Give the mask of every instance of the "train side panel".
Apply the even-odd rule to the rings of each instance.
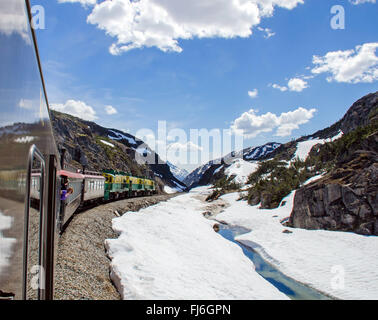
[[[53,293],[54,248],[56,244],[56,223],[58,209],[55,196],[58,191],[56,183],[59,166],[59,157],[52,131],[46,94],[34,34],[29,24],[30,6],[28,1],[7,1],[0,8],[0,17],[6,21],[12,21],[7,32],[0,32],[0,147],[0,299],[47,299],[52,297]],[[34,197],[41,199],[38,207],[31,207],[31,191],[35,192]],[[32,176],[35,171],[39,172],[39,176]]]

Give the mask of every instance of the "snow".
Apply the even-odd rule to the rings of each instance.
[[[169,187],[170,186],[165,185],[164,188],[164,192],[168,194],[172,194],[180,192],[182,192],[182,189]]]
[[[378,299],[378,255],[375,254],[378,247],[378,237],[357,235],[353,233],[319,230],[309,230],[285,227],[279,222],[290,216],[293,205],[295,190],[283,200],[284,205],[272,210],[259,209],[258,206],[249,206],[246,201],[236,201],[239,197],[237,193],[228,194],[221,197],[231,205],[222,212],[216,218],[232,225],[248,228],[251,232],[238,236],[236,240],[254,249],[266,260],[286,275],[296,280],[333,297],[343,299]],[[281,232],[286,229],[291,230],[290,234]]]
[[[318,180],[324,176],[321,174],[319,175],[317,175],[312,177],[303,183],[302,182],[302,186],[303,186],[307,185],[313,182]]]
[[[302,161],[305,161],[307,158],[310,152],[314,145],[321,144],[325,143],[325,140],[321,139],[316,139],[312,140],[309,140],[297,143],[297,149],[293,158],[295,159],[298,158]]]
[[[172,182],[176,185],[177,189],[181,190],[178,192],[182,192],[183,189],[184,191],[185,187],[182,185],[181,185],[175,181],[173,180]]]
[[[0,274],[2,273],[3,269],[9,266],[10,259],[12,254],[11,247],[16,243],[16,239],[12,238],[7,238],[3,237],[2,231],[6,230],[11,228],[13,220],[13,218],[12,217],[6,216],[0,211]]]
[[[35,137],[33,136],[25,136],[17,138],[14,141],[17,143],[29,143],[35,140]]]
[[[254,172],[258,169],[258,162],[248,162],[242,159],[237,159],[233,161],[233,163],[225,170],[225,174],[229,177],[233,175],[235,175],[234,181],[238,183],[240,183],[244,184],[247,182],[248,178],[249,175]]]
[[[125,139],[130,143],[128,144],[136,145],[138,145],[137,144],[134,138],[132,138],[118,132],[112,130],[108,130],[116,136],[114,136],[108,135],[109,138],[113,140],[120,140]]]
[[[100,142],[104,144],[114,148],[115,146],[113,144],[108,142],[104,140],[100,140]]]
[[[206,205],[198,199],[198,193],[209,192],[206,187],[193,189],[191,192],[136,212],[128,212],[118,218],[113,219],[113,228],[119,235],[119,239],[109,239],[104,242],[111,260],[111,277],[120,292],[123,299],[188,299],[192,300],[215,299],[287,299],[287,297],[257,273],[251,260],[245,256],[239,246],[227,240],[213,230],[214,222],[203,217]]]
[[[182,182],[186,177],[189,173],[184,169],[182,169],[171,163],[172,162],[167,161],[166,163],[169,167],[171,172],[175,178]]]
[[[216,169],[213,173],[213,175],[217,174],[224,166],[225,165],[221,165],[220,167]]]
[[[342,137],[343,134],[341,130],[337,135],[331,138],[327,139],[313,139],[301,142],[298,143],[296,152],[293,158],[298,158],[302,161],[305,161],[309,154],[313,146],[314,146],[318,144],[323,144],[328,142],[332,142]]]
[[[144,156],[144,155],[149,154],[151,154],[151,151],[146,148],[143,148],[139,147],[139,148],[135,150],[135,151]]]

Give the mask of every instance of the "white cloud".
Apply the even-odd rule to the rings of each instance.
[[[328,82],[336,81],[337,82],[356,83],[365,82],[369,83],[378,80],[378,58],[376,55],[376,50],[378,46],[378,42],[373,43],[367,43],[358,46],[354,49],[343,51],[337,51],[329,52],[322,57],[318,56],[313,56],[313,63],[315,66],[311,71],[315,74],[328,73],[332,74],[327,78]]]
[[[244,113],[232,123],[231,128],[235,133],[244,135],[249,138],[255,137],[261,133],[266,132],[270,132],[276,129],[275,135],[281,137],[290,135],[293,130],[299,128],[299,125],[307,123],[313,116],[316,111],[315,108],[308,110],[299,106],[296,110],[282,113],[278,116],[270,112],[261,115],[257,115],[257,110],[252,109]]]
[[[265,33],[264,36],[264,38],[268,39],[269,38],[275,35],[276,33],[271,30],[272,29],[266,28],[258,27],[258,30]]]
[[[377,0],[350,0],[348,1],[354,5],[357,5],[365,3],[374,3],[375,5],[376,1]]]
[[[109,105],[105,107],[105,110],[108,115],[110,115],[117,114],[118,112],[113,106]]]
[[[253,98],[257,98],[258,94],[258,90],[257,89],[253,89],[255,90],[249,91],[248,92],[249,97]]]
[[[287,91],[288,89],[287,87],[278,85],[279,84],[274,84],[271,86],[275,89],[277,89],[283,92]]]
[[[272,16],[275,6],[291,10],[299,4],[303,4],[305,0],[182,0],[141,0],[137,1],[123,0],[106,0],[96,4],[86,21],[96,26],[118,40],[109,49],[110,53],[116,55],[132,49],[146,47],[156,47],[165,52],[170,51],[179,52],[183,51],[178,42],[181,39],[204,38],[221,37],[219,38],[248,37],[252,34],[252,28],[260,24],[262,18]]]
[[[275,89],[277,89],[283,92],[288,91],[302,92],[305,88],[308,88],[308,84],[307,81],[303,80],[307,77],[302,77],[304,78],[292,78],[288,81],[287,86],[281,86],[277,84],[272,84],[271,86]]]
[[[293,78],[288,81],[288,87],[290,91],[300,92],[304,90],[304,89],[308,87],[308,85],[306,81],[300,78]]]
[[[58,0],[58,3],[79,3],[84,6],[93,5],[95,5],[97,1],[98,0]]]
[[[85,104],[84,102],[80,101],[73,100],[69,100],[64,104],[50,104],[51,109],[53,109],[60,112],[67,113],[85,120],[92,121],[93,121],[98,118],[96,115],[96,113],[92,107]]]
[[[25,5],[23,0],[16,0],[8,1],[0,0],[0,33],[10,36],[14,33],[19,34],[24,40],[27,44],[31,44],[28,32],[28,26],[26,13],[24,9]]]

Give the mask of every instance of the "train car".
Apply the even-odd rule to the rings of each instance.
[[[105,178],[105,185],[104,200],[118,199],[130,196],[130,176],[125,173],[112,170],[107,170],[102,173]]]
[[[130,176],[131,188],[131,193],[133,196],[137,196],[143,194],[144,194],[145,189],[144,182],[144,178],[138,177]]]
[[[84,184],[83,203],[96,202],[102,201],[103,198],[104,200],[105,186],[105,178],[101,173],[95,172],[86,172],[84,175]]]
[[[145,179],[144,182],[144,184],[147,196],[148,195],[152,195],[156,190],[155,185],[155,181],[150,179]]]
[[[51,299],[53,295],[53,286],[55,257],[58,233],[56,226],[59,210],[57,198],[60,183],[58,173],[60,169],[59,156],[52,131],[47,98],[35,36],[30,24],[31,14],[29,1],[6,1],[0,7],[1,20],[11,21],[6,32],[0,32],[0,107],[1,113],[0,136],[0,299]],[[32,206],[32,197],[39,199],[37,207]]]
[[[65,225],[69,221],[80,206],[82,202],[82,197],[84,185],[84,180],[85,176],[80,173],[67,170],[60,170],[58,173],[64,187],[61,184],[61,188],[72,188],[74,192],[68,196],[68,198],[60,203],[61,208],[60,209],[59,217],[58,221],[59,231],[62,232]]]

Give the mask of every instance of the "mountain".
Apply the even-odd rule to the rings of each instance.
[[[214,192],[207,198],[210,202],[225,193],[238,190],[241,182],[247,192],[242,194],[242,198],[246,199],[250,205],[258,205],[263,209],[271,209],[276,208],[282,203],[282,199],[296,189],[293,206],[289,219],[284,224],[290,227],[309,229],[321,229],[335,231],[353,232],[364,235],[373,235],[378,236],[378,92],[366,95],[357,101],[348,109],[343,118],[329,127],[318,131],[311,135],[302,137],[279,146],[256,161],[247,164],[244,159],[238,159],[222,173],[222,165],[213,172],[216,180],[214,184]],[[211,168],[206,168],[198,183],[205,182],[204,177]]]
[[[67,150],[65,158],[68,163],[77,168],[81,168],[84,164],[87,170],[102,171],[100,170],[111,169],[127,172],[134,175],[152,177],[156,179],[159,191],[164,190],[164,185],[181,190],[186,190],[186,186],[172,174],[169,166],[160,159],[159,155],[152,150],[141,140],[129,134],[116,129],[105,128],[93,122],[83,120],[79,118],[66,114],[51,110],[51,116],[54,134],[59,148],[63,147]],[[153,164],[146,164],[143,160],[143,155],[155,160]]]
[[[232,152],[224,157],[218,161],[211,161],[197,168],[189,174],[187,176],[183,182],[190,188],[194,188],[192,187],[207,185],[222,177],[227,169],[228,167],[232,166],[235,161],[242,165],[243,161],[239,161],[239,159],[250,162],[258,161],[267,157],[279,147],[281,146],[281,143],[270,142],[264,145],[255,147],[249,147],[237,152]]]
[[[321,179],[300,188],[296,191],[293,209],[288,224],[293,227],[309,229],[319,229],[345,231],[349,231],[365,235],[378,235],[378,92],[367,95],[353,104],[341,120],[329,128],[320,132],[331,132],[339,129],[344,131],[343,137],[332,143],[316,146],[311,152],[309,157],[318,157],[331,168]]]
[[[167,165],[169,166],[172,173],[179,181],[183,181],[189,173],[187,170],[183,169],[180,168],[176,166],[168,161],[167,160]]]

